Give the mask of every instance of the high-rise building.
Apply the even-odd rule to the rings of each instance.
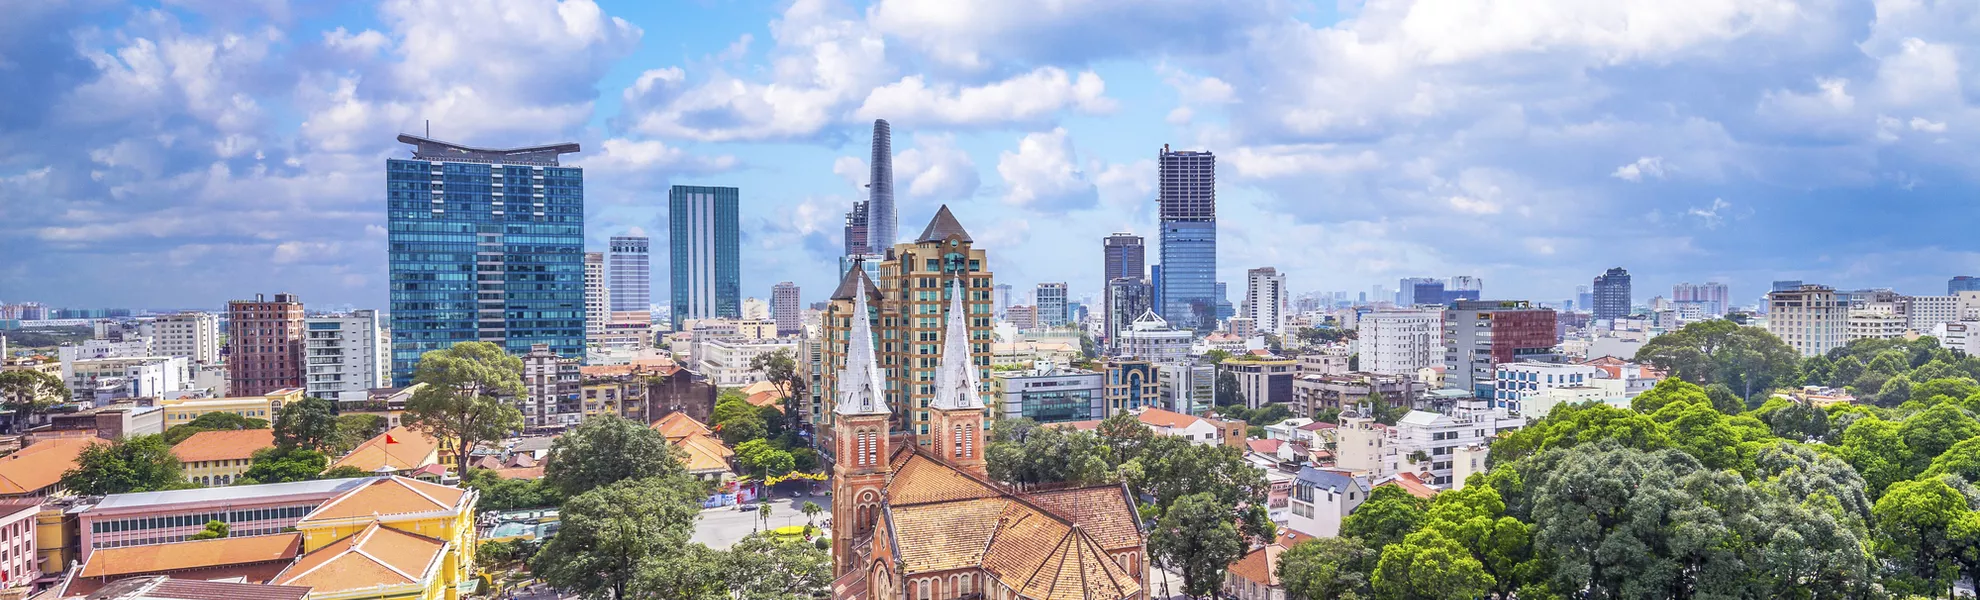
[[[891,127],[885,119],[879,119],[874,122],[870,162],[869,199],[865,207],[866,215],[866,235],[871,254],[885,255],[898,238],[897,224],[898,218],[894,195],[891,143]]]
[[[1062,327],[1068,323],[1069,315],[1066,283],[1043,283],[1037,284],[1034,295],[1034,304],[1037,308],[1038,325],[1042,328]]]
[[[1423,305],[1439,305],[1444,304],[1444,283],[1434,278],[1420,277],[1413,277],[1400,279],[1397,302],[1398,306]]]
[[[1159,251],[1162,270],[1158,280],[1160,303],[1158,311],[1170,323],[1178,328],[1206,332],[1216,328],[1218,317],[1216,253],[1217,235],[1215,173],[1215,155],[1206,151],[1172,151],[1166,144],[1158,155]]]
[[[183,357],[195,364],[214,365],[220,362],[220,338],[217,314],[190,311],[158,317],[153,323],[152,354],[167,356]]]
[[[1012,286],[1008,284],[997,284],[993,290],[993,305],[994,317],[999,320],[1007,320],[1008,307],[1012,306],[1011,297],[1013,290]]]
[[[305,323],[306,392],[308,396],[325,399],[340,403],[361,403],[369,400],[369,389],[385,387],[389,371],[389,352],[384,343],[381,320],[376,311],[366,309],[344,314],[307,317]]]
[[[1285,285],[1285,276],[1271,266],[1247,270],[1247,290],[1240,316],[1255,320],[1258,331],[1278,336],[1284,336],[1287,304]]]
[[[1698,302],[1707,318],[1713,318],[1725,315],[1729,307],[1729,296],[1727,284],[1712,282],[1697,284],[1686,282],[1677,284],[1673,288],[1672,301],[1677,302]]]
[[[1115,325],[1129,322],[1140,314],[1139,310],[1123,315],[1112,314],[1112,302],[1113,281],[1123,278],[1142,280],[1146,275],[1144,239],[1131,233],[1120,232],[1109,235],[1103,242],[1104,256],[1101,305],[1104,313],[1103,337],[1111,340],[1117,331]]]
[[[1365,371],[1390,375],[1416,376],[1420,369],[1443,364],[1443,312],[1438,310],[1400,310],[1378,310],[1361,316],[1356,322],[1358,351],[1361,356],[1361,368]]]
[[[607,281],[605,252],[586,252],[584,260],[585,310],[585,334],[587,347],[602,347],[606,344],[607,326],[611,319],[611,291]]]
[[[1236,316],[1235,304],[1229,300],[1228,283],[1219,280],[1213,285],[1215,304],[1214,316],[1219,321]]]
[[[1445,287],[1446,291],[1469,291],[1482,293],[1482,279],[1474,276],[1465,275],[1451,276],[1446,283]]]
[[[1804,284],[1791,291],[1779,290],[1771,292],[1767,295],[1768,307],[1767,330],[1777,336],[1805,357],[1815,356],[1846,344],[1849,306],[1847,301],[1839,297],[1832,287]]]
[[[670,190],[671,289],[673,330],[683,331],[688,320],[740,317],[739,190],[732,187],[676,186]]]
[[[1631,278],[1628,272],[1619,266],[1607,270],[1604,274],[1596,277],[1593,282],[1592,303],[1592,318],[1598,320],[1612,320],[1626,317],[1630,314],[1632,301]]]
[[[304,387],[303,369],[304,306],[294,294],[278,293],[271,299],[258,293],[254,300],[229,301],[228,356],[229,389],[232,396],[259,396],[283,389]]]
[[[1963,275],[1951,278],[1948,283],[1948,296],[1956,296],[1963,291],[1980,291],[1980,277],[1968,276]]]
[[[803,333],[803,316],[800,308],[799,287],[792,282],[784,281],[773,285],[770,305],[772,317],[775,322],[779,336],[793,336]]]
[[[1592,310],[1593,299],[1593,295],[1589,290],[1588,286],[1582,285],[1578,285],[1575,289],[1574,309],[1578,311],[1587,312]]]
[[[1108,302],[1104,326],[1109,347],[1118,349],[1120,345],[1120,335],[1131,327],[1135,318],[1153,309],[1152,290],[1148,280],[1130,277],[1120,277],[1109,281],[1106,296]]]
[[[848,365],[847,356],[856,308],[868,311],[858,320],[870,322],[877,338],[878,366],[886,381],[873,382],[885,395],[885,405],[892,407],[900,430],[915,432],[923,444],[931,443],[929,404],[936,398],[941,377],[936,372],[952,327],[944,315],[956,309],[955,295],[961,295],[969,348],[977,366],[979,379],[987,379],[994,325],[991,315],[993,280],[984,250],[973,246],[973,240],[944,205],[916,240],[895,245],[890,259],[881,265],[878,285],[861,269],[851,269],[833,294],[822,319],[827,339],[821,377],[825,397],[841,397],[839,381]]]
[[[525,393],[523,397],[517,399],[519,409],[523,416],[523,424],[526,431],[544,431],[559,430],[576,424],[585,417],[580,396],[582,385],[581,368],[577,359],[564,357],[551,350],[547,344],[538,344],[521,356],[523,367],[522,381]]]
[[[585,341],[583,169],[559,166],[559,155],[580,151],[577,143],[510,149],[480,149],[403,134],[397,140],[414,146],[412,159],[387,159],[388,232],[393,385],[409,385],[420,355],[465,341],[492,342],[512,354],[523,354],[540,343],[561,356],[580,356]],[[235,394],[253,395],[237,388]]]
[[[868,203],[864,201],[856,201],[852,209],[846,213],[844,223],[843,246],[845,255],[867,255],[872,248],[868,241],[868,218],[867,211]]]
[[[1799,290],[1804,283],[1800,280],[1774,280],[1771,285],[1770,291],[1775,292],[1789,292]]]
[[[643,236],[614,236],[609,239],[609,281],[611,309],[614,313],[629,312],[649,313],[650,309],[650,286],[649,239]]]
[[[1496,364],[1523,361],[1557,362],[1557,315],[1552,309],[1536,308],[1527,301],[1468,301],[1457,301],[1444,310],[1445,388],[1470,389],[1477,398],[1491,398],[1496,390],[1495,370]]]
[[[1026,305],[1014,305],[1007,308],[1008,321],[1019,331],[1028,331],[1038,329],[1040,325],[1037,306],[1028,304]]]

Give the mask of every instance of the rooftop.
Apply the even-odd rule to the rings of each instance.
[[[917,243],[946,240],[953,236],[959,236],[961,242],[968,243],[973,241],[950,211],[945,203],[938,210],[918,239]]]
[[[435,161],[544,166],[558,166],[560,154],[580,152],[579,143],[564,143],[540,146],[502,149],[478,148],[401,133],[396,139],[401,143],[414,145],[413,158]]]
[[[360,531],[303,556],[270,582],[282,585],[308,586],[317,594],[333,594],[340,591],[418,584],[443,556],[447,542],[373,524]]]
[[[430,464],[437,456],[439,440],[400,425],[359,445],[348,454],[331,463],[330,467],[351,466],[370,472],[393,471],[408,471]]]
[[[234,501],[295,495],[322,494],[340,494],[360,487],[379,478],[349,478],[281,483],[149,492],[107,495],[91,509],[102,510],[212,501]]]
[[[468,508],[468,492],[460,488],[401,477],[379,477],[362,480],[362,485],[321,505],[298,522],[298,528],[325,521],[353,518],[376,518],[397,515],[437,512],[457,512]]]
[[[221,460],[248,460],[255,451],[274,446],[273,429],[248,429],[241,430],[203,431],[188,437],[171,449],[180,461],[188,463]]]
[[[96,438],[59,438],[40,441],[0,458],[0,495],[16,495],[29,494],[57,484],[66,470],[76,467],[76,459],[84,449],[100,441]]]
[[[310,591],[309,587],[179,579],[161,576],[135,577],[117,581],[86,596],[86,600],[303,600]]]
[[[298,556],[302,533],[288,533],[275,535],[235,537],[93,550],[78,577],[97,577],[155,573],[287,560]]]

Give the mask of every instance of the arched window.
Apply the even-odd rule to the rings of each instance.
[[[974,424],[969,424],[962,426],[966,429],[962,436],[962,442],[959,455],[965,457],[973,457],[973,444],[976,434]]]
[[[957,457],[964,456],[965,441],[964,434],[964,426],[960,425],[952,426],[954,436],[953,455]]]

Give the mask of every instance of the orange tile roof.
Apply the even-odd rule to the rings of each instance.
[[[684,453],[683,462],[689,472],[707,472],[730,469],[729,461],[736,453],[713,436],[705,433],[697,433],[674,441],[675,447]]]
[[[1202,420],[1198,417],[1157,408],[1148,408],[1141,411],[1137,416],[1141,422],[1152,427],[1186,428]]]
[[[962,474],[954,468],[917,452],[912,454],[903,462],[895,467],[893,479],[886,490],[889,504],[895,506],[997,497],[1005,494],[980,481]]]
[[[330,500],[302,518],[297,527],[303,527],[316,522],[340,519],[384,516],[437,511],[457,511],[465,509],[466,491],[461,488],[394,476],[381,478]]]
[[[220,460],[248,460],[254,451],[275,446],[273,429],[249,429],[244,430],[204,431],[188,437],[172,448],[172,452],[183,462],[189,463]]]
[[[712,433],[706,425],[694,419],[683,412],[674,412],[664,416],[652,424],[652,428],[660,432],[670,440],[675,440],[695,434],[707,434]]]
[[[900,544],[901,558],[906,572],[915,573],[971,568],[980,564],[1010,500],[998,498],[985,498],[974,500],[895,507],[889,511],[895,538],[911,542]]]
[[[1102,547],[1114,550],[1141,546],[1143,541],[1132,506],[1124,489],[1117,484],[1058,490],[1034,493],[1027,498],[1052,514],[1070,521],[1086,532]]]
[[[542,465],[533,467],[493,469],[494,474],[498,477],[504,479],[541,479],[544,475],[545,469]]]
[[[82,577],[96,577],[173,571],[288,560],[298,555],[302,533],[286,533],[274,535],[236,537],[94,550],[78,575]]]
[[[384,469],[408,471],[432,464],[437,460],[437,453],[440,443],[438,439],[399,425],[361,444],[343,457],[332,463],[329,467],[352,466],[370,472],[379,472]]]
[[[270,584],[310,586],[315,594],[327,594],[350,590],[420,583],[442,558],[447,542],[390,528],[374,523],[363,530],[303,556],[274,579]]]
[[[1228,567],[1230,573],[1249,581],[1270,586],[1278,586],[1279,582],[1276,571],[1280,557],[1287,548],[1281,544],[1275,543],[1249,552]]]
[[[59,438],[40,441],[0,458],[0,494],[5,496],[31,494],[58,484],[63,474],[76,466],[76,460],[83,450],[101,440],[93,437],[79,438]]]
[[[1429,499],[1434,497],[1439,492],[1425,483],[1413,473],[1398,473],[1394,478],[1375,486],[1390,485],[1400,487],[1410,494],[1419,498]]]
[[[784,410],[782,402],[784,396],[775,392],[760,392],[752,395],[745,398],[745,402],[754,406],[761,407],[773,407],[780,411]]]
[[[1017,590],[1023,597],[1045,600],[1137,597],[1142,590],[1140,584],[1083,531],[1016,502],[1010,502],[1000,521],[1000,527],[986,552],[984,567],[1005,584]]]

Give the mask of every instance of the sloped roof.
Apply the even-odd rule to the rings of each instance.
[[[910,542],[900,544],[901,559],[907,572],[914,573],[969,568],[980,564],[1009,502],[1002,498],[980,498],[971,500],[892,507],[889,513],[896,538]]]
[[[303,556],[270,583],[281,585],[310,586],[318,595],[350,590],[420,583],[436,562],[441,560],[447,542],[382,526],[375,522],[364,529]]]
[[[1046,600],[1137,597],[1142,590],[1141,584],[1077,527],[1070,527],[1013,502],[1003,518],[1007,524],[998,531],[987,553],[984,568],[1025,597]]]
[[[188,437],[172,448],[172,453],[186,463],[220,460],[242,460],[251,458],[254,451],[274,446],[273,429],[248,429],[241,430],[203,431]]]
[[[1396,474],[1393,478],[1375,486],[1391,485],[1402,488],[1413,496],[1426,499],[1432,498],[1439,492],[1425,483],[1415,474],[1405,472]]]
[[[702,423],[682,412],[673,412],[654,422],[651,427],[670,440],[676,440],[698,434],[708,434],[712,432]]]
[[[952,236],[960,236],[960,241],[969,243],[973,241],[948,208],[945,204],[940,207],[919,238],[916,243],[946,240]]]
[[[410,471],[436,462],[440,441],[426,434],[412,430],[402,425],[391,429],[359,445],[346,455],[333,462],[329,467],[352,466],[371,473],[386,469],[401,471]]]
[[[394,515],[440,511],[457,511],[465,509],[466,491],[460,488],[396,476],[376,478],[365,485],[330,500],[298,521],[299,527],[326,520]]]
[[[292,559],[298,555],[302,536],[301,532],[273,535],[251,536],[99,549],[94,550],[78,575],[82,577],[98,577],[166,572],[202,568],[229,566]]]
[[[1037,492],[1026,496],[1034,503],[1055,515],[1070,521],[1105,549],[1117,549],[1140,546],[1143,542],[1135,514],[1124,489],[1119,485],[1102,485],[1089,487]]]
[[[1252,452],[1264,454],[1276,454],[1281,448],[1283,441],[1274,439],[1250,439],[1246,441],[1248,449]]]
[[[967,476],[950,466],[939,462],[917,452],[908,454],[906,460],[895,467],[893,478],[886,490],[889,503],[894,506],[905,506],[924,503],[941,502],[999,497],[1004,493],[976,479]]]
[[[831,300],[852,300],[856,289],[864,286],[869,299],[878,300],[881,294],[877,286],[866,274],[863,265],[864,259],[854,259],[841,282],[829,298]]]
[[[303,600],[311,590],[307,587],[269,585],[265,584],[177,579],[160,576],[136,577],[119,580],[85,596],[86,600]]]
[[[1276,571],[1280,557],[1287,548],[1277,542],[1249,552],[1228,567],[1229,572],[1250,581],[1270,586],[1278,586],[1279,582]]]
[[[100,441],[95,437],[83,438],[59,438],[40,441],[0,458],[0,495],[17,495],[30,494],[57,484],[65,472],[75,467],[77,458],[84,449]]]
[[[1163,427],[1172,429],[1189,427],[1201,421],[1199,417],[1157,408],[1145,408],[1137,414],[1138,420],[1151,427]]]
[[[683,463],[689,472],[705,472],[730,469],[729,460],[735,455],[734,451],[721,442],[718,438],[706,433],[698,433],[676,440],[671,440],[683,453]]]

